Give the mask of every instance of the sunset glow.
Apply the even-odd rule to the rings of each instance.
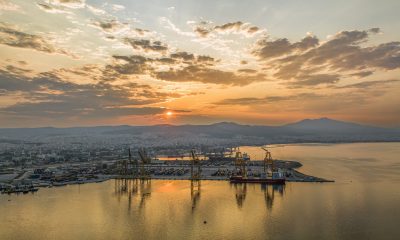
[[[400,99],[400,48],[399,21],[392,21],[400,6],[398,1],[385,1],[385,5],[375,1],[326,3],[289,1],[290,8],[276,1],[257,1],[233,3],[229,0],[204,2],[200,5],[195,1],[159,1],[151,2],[121,0],[117,2],[85,0],[41,1],[12,0],[0,2],[0,113],[0,123],[3,127],[72,126],[80,125],[159,124],[165,121],[160,115],[173,116],[172,124],[208,124],[223,121],[229,121],[248,124],[279,125],[307,118],[325,117],[387,127],[398,126],[400,121],[398,106]],[[301,13],[312,13],[312,18],[305,17]],[[349,17],[356,11],[358,17]]]

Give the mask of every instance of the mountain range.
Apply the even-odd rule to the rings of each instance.
[[[171,141],[178,143],[190,142],[192,144],[204,144],[208,142],[212,143],[216,142],[234,144],[255,144],[278,143],[307,142],[355,142],[378,141],[400,141],[400,129],[385,128],[370,126],[324,118],[318,119],[305,119],[298,122],[280,126],[243,125],[231,122],[223,122],[207,125],[164,125],[142,126],[131,126],[127,125],[117,126],[80,127],[62,128],[44,127],[46,128],[4,128],[0,129],[0,141],[16,141],[20,140],[33,141],[44,141],[44,142],[62,139],[64,141],[72,140],[77,141],[81,138],[92,140],[113,141],[117,139],[128,141],[131,139],[145,143],[147,141],[153,144],[156,142]]]

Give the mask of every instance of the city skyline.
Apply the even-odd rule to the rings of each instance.
[[[361,1],[322,3],[316,1],[279,3],[272,1],[255,1],[234,3],[230,1],[208,1],[200,3],[193,1],[111,1],[58,0],[48,1],[1,1],[0,6],[0,127],[32,127],[53,126],[57,127],[111,125],[204,124],[226,121],[258,125],[281,125],[303,119],[327,117],[340,120],[385,127],[399,127],[400,113],[398,106],[400,85],[400,36],[397,30],[400,26],[396,11],[400,6],[399,1],[387,1],[383,4],[375,1]]]

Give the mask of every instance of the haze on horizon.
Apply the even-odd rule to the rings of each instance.
[[[225,121],[261,125],[280,125],[308,118],[327,117],[340,120],[387,127],[400,127],[400,19],[398,12],[400,1],[394,0],[381,2],[375,1],[285,1],[151,1],[39,0],[35,1],[15,0],[0,0],[0,127],[81,126],[109,125],[204,124]]]

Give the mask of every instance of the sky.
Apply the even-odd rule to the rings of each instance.
[[[110,1],[92,0],[0,0],[0,127],[35,127],[52,126],[59,127],[108,125],[207,124],[225,121],[256,125],[280,125],[308,118],[327,118],[385,127],[400,127],[400,17],[400,0],[281,1],[199,1],[149,0],[145,1],[127,0]]]

